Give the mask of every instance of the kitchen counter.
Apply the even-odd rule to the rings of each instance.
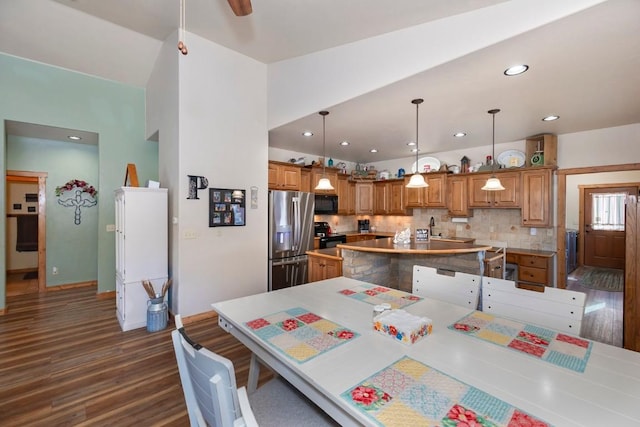
[[[537,250],[521,248],[517,248],[507,247],[506,252],[507,254],[524,255],[528,255],[540,257],[552,258],[556,253],[555,251],[541,250]]]
[[[332,259],[338,260],[342,261],[341,250],[335,246],[331,248],[322,249],[310,250],[305,253],[310,256],[314,256]]]
[[[420,254],[424,255],[435,254],[452,254],[475,253],[491,249],[492,247],[488,245],[477,245],[469,243],[463,243],[455,241],[447,240],[434,239],[427,242],[416,242],[413,239],[409,245],[395,245],[391,239],[377,239],[358,242],[337,244],[337,248],[356,251],[378,253],[407,254]]]

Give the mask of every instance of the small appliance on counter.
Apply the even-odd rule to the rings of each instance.
[[[331,227],[329,226],[328,222],[314,222],[314,231],[315,237],[320,237],[319,244],[319,249],[322,249],[334,247],[341,243],[346,243],[346,235],[339,233],[332,233]]]
[[[370,221],[367,219],[363,220],[358,220],[358,229],[360,233],[369,233],[370,231]]]

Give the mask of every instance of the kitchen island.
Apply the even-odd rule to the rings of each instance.
[[[484,271],[484,257],[485,251],[490,250],[491,246],[445,240],[431,240],[427,242],[416,242],[412,239],[409,245],[393,244],[393,238],[387,238],[342,244],[336,246],[341,250],[342,262],[342,274],[347,277],[410,292],[412,288],[413,265],[427,266],[450,271],[457,271],[472,274],[482,275]]]

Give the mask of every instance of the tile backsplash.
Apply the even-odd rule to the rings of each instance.
[[[468,218],[466,223],[454,222],[444,209],[413,209],[413,216],[316,216],[316,221],[328,221],[334,232],[344,232],[357,230],[357,219],[369,219],[372,228],[379,232],[393,232],[405,229],[409,226],[413,233],[416,228],[428,228],[432,216],[435,222],[433,229],[435,235],[440,234],[445,237],[468,237],[480,240],[490,240],[507,242],[507,247],[514,247],[527,249],[556,251],[556,228],[534,228],[521,226],[521,213],[519,209],[474,209],[474,216]]]

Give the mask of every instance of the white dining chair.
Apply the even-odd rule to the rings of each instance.
[[[480,295],[480,288],[481,280],[480,276],[466,273],[452,271],[430,267],[414,265],[413,270],[412,293],[424,297],[431,298],[474,309],[478,308],[478,302]]]
[[[483,301],[483,311],[497,315],[510,318],[580,336],[586,300],[586,294],[581,292],[544,286],[544,292],[540,292],[516,287],[515,281],[494,278],[484,277],[482,295]]]
[[[258,388],[254,393],[248,395],[245,387],[237,388],[234,368],[231,361],[203,347],[192,340],[186,333],[180,317],[175,316],[176,330],[172,331],[172,339],[191,427],[209,427],[302,426],[338,426],[333,420],[281,377],[277,377]]]

